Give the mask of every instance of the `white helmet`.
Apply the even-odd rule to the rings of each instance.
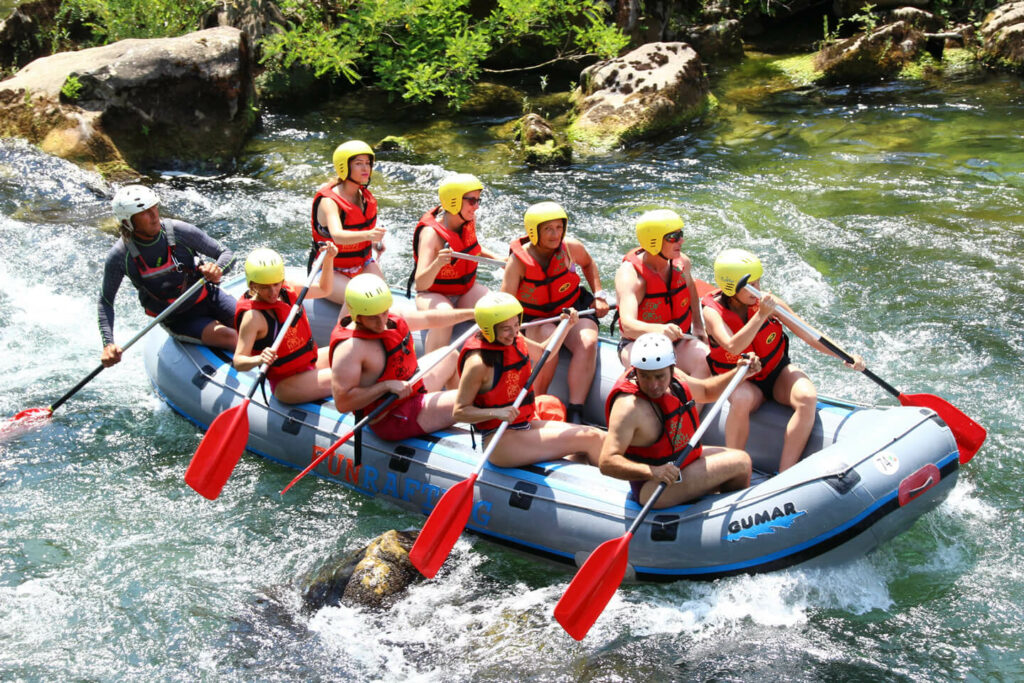
[[[646,370],[655,370],[673,366],[676,361],[673,342],[665,335],[660,333],[645,333],[636,339],[631,349],[630,356],[630,363],[634,368]]]
[[[120,188],[115,194],[112,201],[112,210],[114,215],[126,229],[133,231],[134,227],[130,219],[133,215],[146,210],[158,204],[159,200],[156,194],[150,188],[140,185],[131,185]]]

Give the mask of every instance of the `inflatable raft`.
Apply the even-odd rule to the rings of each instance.
[[[630,545],[628,579],[646,581],[705,579],[775,570],[800,564],[837,563],[862,556],[908,529],[918,517],[937,506],[955,486],[959,467],[957,447],[950,429],[931,410],[909,407],[875,408],[822,397],[817,405],[817,418],[803,460],[783,473],[775,474],[789,410],[771,402],[754,414],[748,446],[755,468],[752,486],[742,491],[707,496],[690,504],[652,511]],[[629,483],[602,476],[596,467],[559,460],[513,470],[487,465],[479,478],[468,529],[489,540],[567,565],[575,570],[601,542],[622,536],[641,507],[629,498]],[[317,467],[314,474],[427,516],[443,493],[473,472],[482,453],[467,429],[459,425],[441,433],[401,442],[380,441],[369,429],[362,430],[361,445],[351,440]],[[148,337],[144,365],[159,395],[175,410],[204,429],[225,409],[240,404],[256,377],[256,371],[236,372],[227,353],[173,340],[160,327]],[[248,409],[250,431],[248,449],[266,459],[300,470],[356,423],[351,414],[338,414],[332,401],[299,405],[283,405],[257,391]],[[603,399],[622,370],[613,340],[601,340],[597,374],[584,411],[586,420],[603,426]],[[325,345],[338,308],[320,300],[305,303],[319,345]],[[704,444],[722,444],[727,407],[705,434]],[[550,391],[563,399],[568,359],[564,353]],[[237,296],[245,288],[244,279],[234,279],[224,288]],[[356,467],[354,448],[361,449],[361,464]]]

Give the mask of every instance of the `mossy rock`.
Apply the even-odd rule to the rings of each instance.
[[[572,147],[565,144],[559,144],[554,140],[549,140],[542,144],[523,146],[523,154],[524,160],[528,165],[533,166],[567,165],[571,163],[572,157]]]

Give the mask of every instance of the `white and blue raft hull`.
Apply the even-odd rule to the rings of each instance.
[[[802,564],[830,564],[860,557],[909,528],[917,518],[937,506],[955,486],[960,463],[952,431],[930,410],[911,407],[873,408],[820,397],[814,429],[801,462],[783,473],[775,475],[789,410],[770,402],[753,415],[748,446],[756,470],[751,487],[741,491],[706,496],[693,503],[652,511],[631,541],[627,578],[644,581],[706,579],[776,570]],[[623,535],[641,507],[629,497],[629,483],[603,476],[596,467],[559,460],[511,470],[487,465],[479,478],[468,529],[492,541],[576,568],[599,543]],[[438,433],[400,442],[381,441],[368,429],[362,430],[360,466],[355,465],[354,438],[318,466],[314,474],[427,516],[445,491],[474,472],[482,453],[463,424]],[[223,411],[242,402],[257,373],[233,370],[228,353],[177,341],[159,328],[149,335],[144,353],[146,370],[159,395],[176,411],[205,428]],[[299,470],[354,426],[354,416],[337,412],[332,401],[287,406],[257,391],[248,407],[250,452]],[[603,399],[622,370],[612,340],[602,340],[595,380],[586,404],[585,419],[603,425]],[[322,300],[306,303],[318,344],[325,346],[338,309]],[[723,444],[726,408],[705,434],[704,444]],[[568,359],[564,351],[551,391],[563,399]],[[238,295],[245,283],[237,278],[225,288]]]

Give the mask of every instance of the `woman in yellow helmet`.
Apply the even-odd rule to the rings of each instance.
[[[689,257],[682,252],[684,220],[673,210],[660,209],[644,213],[637,221],[635,228],[639,245],[625,255],[615,277],[615,284],[619,305],[618,315],[621,338],[619,343],[620,361],[628,368],[632,342],[644,333],[661,333],[673,341],[677,366],[693,378],[706,378],[710,376],[705,359],[708,353],[707,337],[700,311],[700,302],[693,276]]]
[[[604,430],[589,426],[536,419],[532,389],[518,409],[512,405],[532,372],[532,363],[540,357],[550,339],[540,343],[528,339],[519,332],[523,308],[515,297],[505,292],[487,294],[477,302],[473,312],[480,331],[468,341],[459,356],[460,379],[453,413],[456,421],[470,423],[483,433],[485,445],[503,421],[511,423],[489,459],[493,464],[504,467],[515,467],[576,454],[593,465],[597,464],[605,434]],[[550,363],[556,363],[561,340],[553,350]],[[579,320],[578,312],[562,313],[575,323]]]
[[[303,403],[331,395],[331,375],[326,348],[317,350],[305,311],[301,309],[276,352],[271,347],[305,283],[285,281],[285,265],[280,255],[274,250],[263,248],[252,251],[246,260],[245,269],[249,290],[238,299],[235,316],[235,326],[239,333],[232,364],[237,370],[245,371],[264,364],[271,364],[266,376],[275,396],[282,403]],[[328,241],[324,248],[327,254],[318,284],[309,287],[306,299],[326,297],[331,293],[334,279],[329,263],[337,253],[337,246]]]
[[[309,258],[310,266],[324,243],[333,242],[339,249],[332,261],[336,281],[328,300],[344,305],[344,289],[350,279],[362,272],[384,276],[373,255],[373,249],[382,254],[385,229],[377,225],[377,201],[368,188],[371,178],[375,158],[372,148],[363,141],[353,140],[338,145],[332,157],[336,178],[319,188],[313,200],[311,221],[313,243]]]
[[[789,356],[789,342],[784,326],[814,348],[828,355],[835,355],[808,333],[772,315],[780,307],[799,319],[786,303],[766,291],[760,300],[740,285],[747,278],[746,283],[758,289],[763,270],[760,260],[749,252],[739,249],[726,249],[719,254],[714,263],[715,280],[719,288],[707,294],[702,303],[711,349],[707,362],[713,374],[722,374],[734,368],[741,354],[752,352],[760,359],[761,370],[737,387],[730,398],[730,408],[726,423],[726,447],[744,449],[749,433],[750,415],[769,399],[792,408],[794,412],[787,426],[778,472],[783,471],[797,463],[801,458],[813,427],[816,414],[817,395],[815,386],[803,371],[791,363]],[[859,371],[865,367],[862,357],[854,356],[856,364],[848,366]]]
[[[505,269],[501,291],[513,294],[522,304],[526,319],[551,317],[568,307],[579,311],[593,308],[595,313],[581,316],[579,322],[570,327],[564,344],[572,355],[569,371],[568,390],[568,420],[579,423],[596,369],[598,342],[598,319],[605,316],[610,309],[602,288],[597,265],[581,242],[567,236],[567,213],[555,202],[545,201],[529,207],[524,215],[525,236],[513,239],[510,244],[511,256]],[[553,377],[556,363],[545,365],[536,381],[537,393],[545,393]],[[535,341],[552,334],[555,323],[530,328],[528,336]],[[592,289],[588,291],[581,286],[580,271]]]
[[[440,204],[423,214],[414,230],[413,243],[414,271],[412,277],[417,291],[416,304],[420,310],[470,308],[489,290],[477,280],[477,263],[469,260],[453,259],[452,253],[457,252],[497,259],[503,258],[479,244],[476,229],[476,217],[483,187],[479,179],[470,174],[460,173],[444,179],[439,187]],[[452,327],[430,329],[424,340],[424,351],[429,352],[449,344]]]

